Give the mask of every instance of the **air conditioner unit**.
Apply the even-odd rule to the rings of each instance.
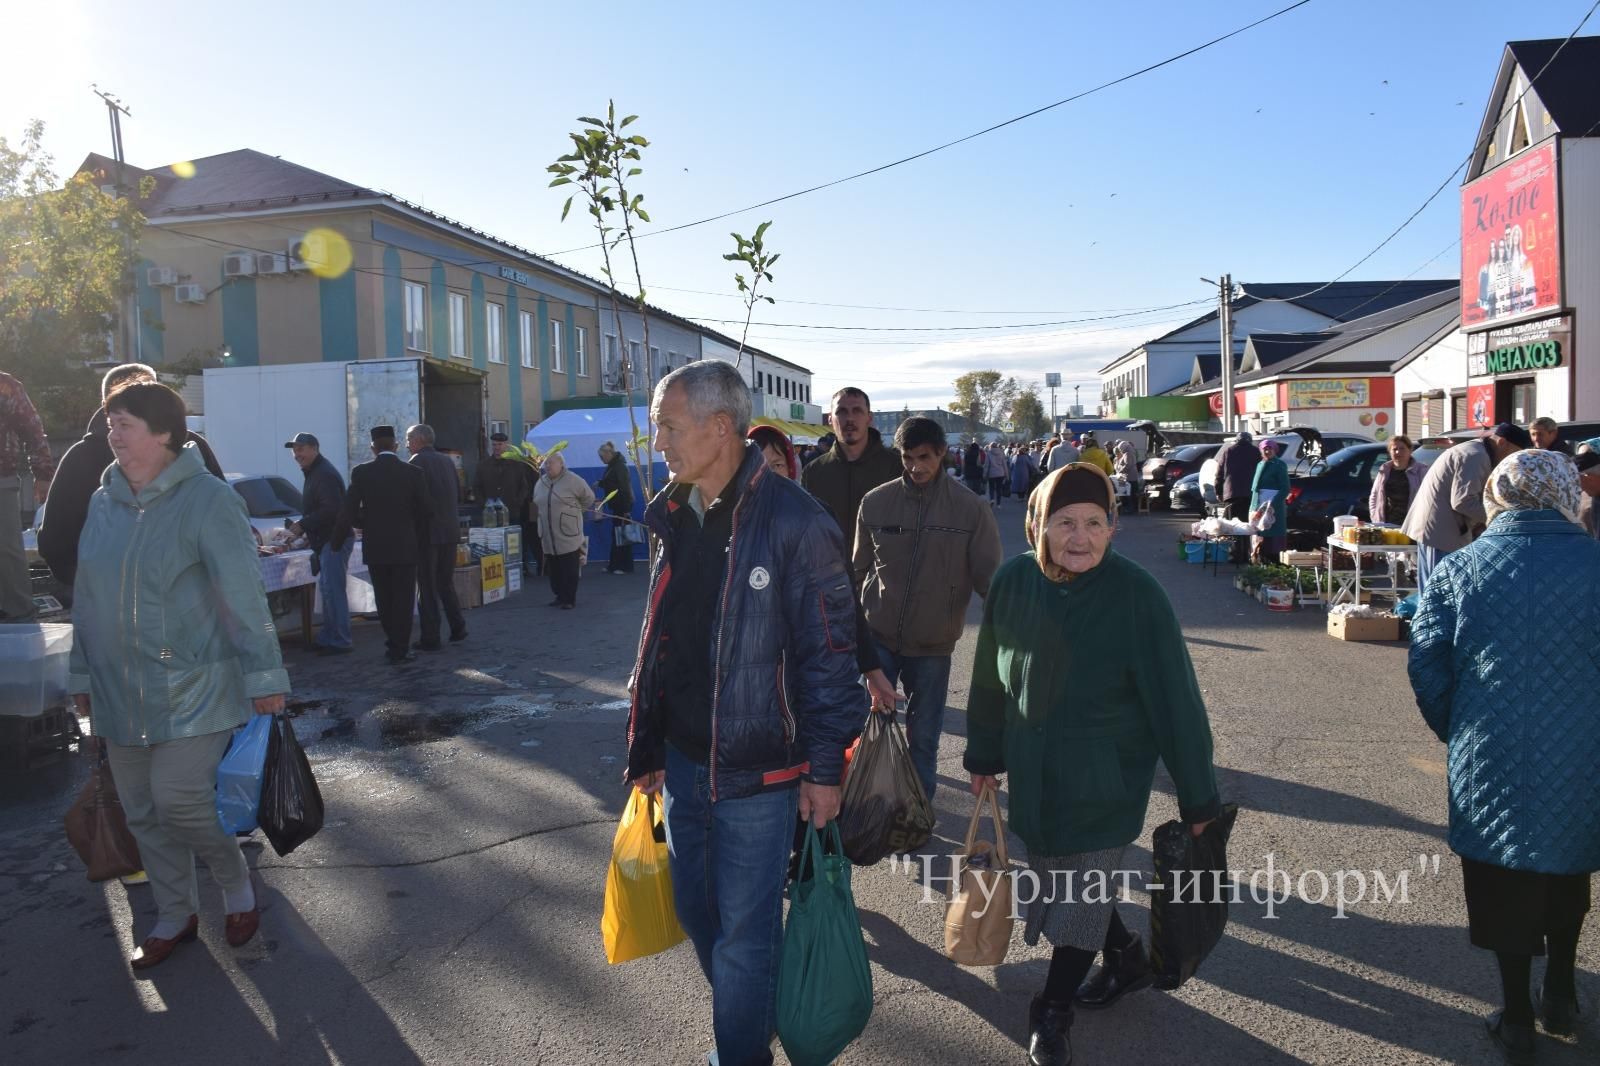
[[[202,285],[192,284],[180,284],[175,286],[173,291],[175,301],[179,303],[204,303],[206,298],[206,293]]]
[[[291,239],[286,242],[286,256],[288,269],[294,271],[303,271],[310,268],[304,257],[306,241],[299,239]]]
[[[288,269],[287,258],[284,254],[265,252],[255,255],[255,267],[256,273],[262,275],[287,273]]]
[[[177,273],[173,268],[167,267],[152,266],[147,268],[145,278],[147,286],[152,287],[171,286],[177,284]]]
[[[227,254],[223,261],[223,272],[225,277],[230,277],[252,276],[256,271],[255,256],[251,253],[245,252]]]

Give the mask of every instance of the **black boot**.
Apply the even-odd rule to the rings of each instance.
[[[1514,1066],[1532,1066],[1535,1060],[1535,1035],[1532,1027],[1504,1021],[1503,1011],[1498,1011],[1485,1018],[1485,1024],[1490,1038],[1497,1046],[1506,1062]]]
[[[1579,1009],[1576,997],[1552,996],[1547,983],[1541,990],[1539,1009],[1539,1016],[1545,1031],[1550,1034],[1558,1036],[1570,1036],[1575,1031]]]
[[[1035,996],[1029,1008],[1030,1033],[1027,1058],[1030,1066],[1070,1066],[1072,1059],[1070,1032],[1074,1016],[1071,1004],[1056,1004]]]
[[[1110,1007],[1125,995],[1149,986],[1152,979],[1149,961],[1141,939],[1135,936],[1123,949],[1104,950],[1102,964],[1098,971],[1081,985],[1075,996],[1075,1003],[1089,1009],[1100,1009]]]

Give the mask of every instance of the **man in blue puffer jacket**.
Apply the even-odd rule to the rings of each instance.
[[[673,478],[646,508],[645,523],[660,541],[631,689],[627,778],[646,793],[663,789],[675,908],[713,990],[713,1029],[721,1066],[770,1063],[782,929],[782,905],[796,812],[822,827],[838,813],[844,750],[864,724],[868,699],[857,682],[855,605],[841,532],[824,508],[796,483],[770,472],[759,449],[745,441],[750,415],[749,388],[732,365],[705,359],[663,377],[652,400],[657,446]]]

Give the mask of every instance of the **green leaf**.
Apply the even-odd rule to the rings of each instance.
[[[639,147],[649,147],[649,142],[644,136],[635,135],[627,138],[627,143],[633,144]]]
[[[576,120],[581,123],[592,126],[599,126],[603,125],[602,121],[597,118],[585,116],[581,116]]]
[[[635,115],[631,115],[624,118],[618,128],[624,128],[637,120],[639,116]]]
[[[756,242],[760,242],[766,231],[772,223],[770,219],[761,223],[755,232],[754,239]]]
[[[627,176],[631,177],[642,174],[642,169],[636,167],[629,170]]]
[[[614,100],[608,100],[608,118],[611,123],[615,123],[615,109]]]
[[[770,304],[775,304],[774,298],[770,296],[765,296],[761,298],[764,299]]]
[[[650,216],[648,214],[644,209],[638,208],[635,212],[641,220],[647,223],[651,222]]]
[[[561,219],[564,223],[567,217],[573,202],[574,197],[568,197],[562,210]]]
[[[774,264],[779,260],[781,253],[772,255],[769,259],[766,260],[766,265],[769,267]]]

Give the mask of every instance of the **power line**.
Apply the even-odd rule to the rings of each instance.
[[[749,323],[751,327],[804,329],[831,331],[940,333],[974,331],[994,331],[1039,328],[1127,318],[1158,311],[1163,311],[1211,303],[1210,299],[1198,299],[1141,310],[1083,318],[1026,323],[929,327],[883,326],[858,326],[765,322],[753,321]],[[723,319],[698,316],[681,316],[700,323],[743,325],[743,319]]]
[[[637,235],[635,239],[658,236],[721,220],[807,195],[879,173],[926,157],[997,131],[1149,73],[1203,51],[1306,5],[1312,0],[1298,0],[1281,9],[1229,32],[1157,62],[1088,89],[966,135],[905,157],[836,179],[747,206],[690,222]],[[547,254],[553,256],[600,248],[599,243]]]
[[[1468,154],[1414,212],[1375,247],[1350,267],[1328,282],[1302,293],[1290,297],[1270,298],[1251,296],[1261,302],[1293,302],[1315,294],[1342,280],[1378,253],[1411,224],[1451,183],[1462,170],[1470,164],[1488,138],[1493,136],[1497,124],[1491,124],[1488,131],[1478,136]],[[1596,0],[1576,26],[1559,45],[1513,103],[1519,103],[1553,64],[1567,45],[1582,29],[1600,6],[1600,0]]]
[[[1055,310],[1011,310],[923,308],[883,305],[869,305],[825,302],[784,297],[778,300],[778,304],[813,306],[857,310],[872,310],[932,314],[986,315],[1095,314],[1106,312],[1135,312],[1163,309],[1158,307],[1081,309],[1065,311]],[[649,285],[649,291],[665,291],[737,299],[744,299],[740,294],[679,288],[662,285]]]

